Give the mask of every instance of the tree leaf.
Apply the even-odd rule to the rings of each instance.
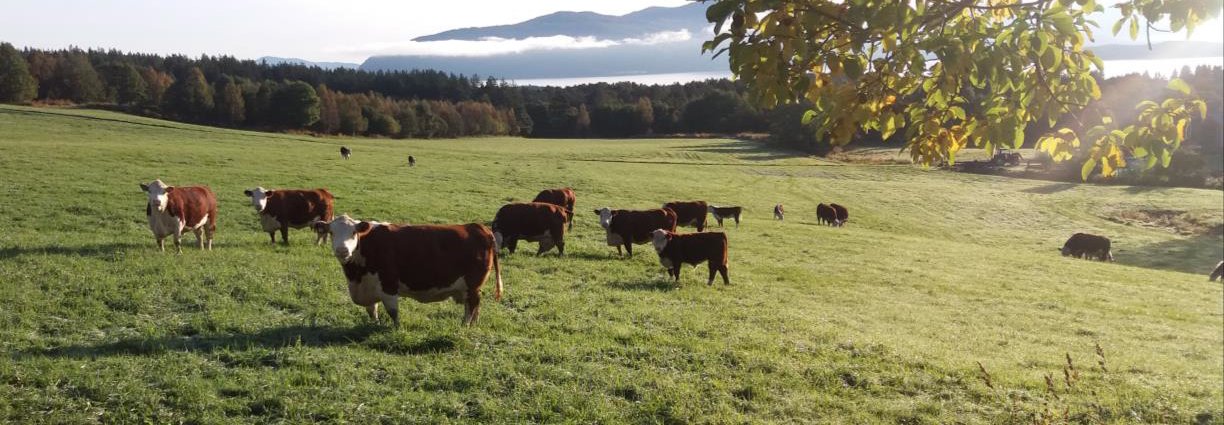
[[[1096,164],[1096,160],[1089,158],[1091,159],[1086,160],[1081,169],[1081,177],[1082,181],[1087,181],[1089,176],[1095,168]]]
[[[1189,95],[1191,92],[1191,88],[1186,82],[1179,78],[1174,78],[1169,81],[1167,88],[1177,91],[1185,95]]]

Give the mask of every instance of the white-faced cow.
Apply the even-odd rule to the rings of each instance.
[[[783,204],[777,204],[774,208],[773,212],[776,220],[784,220],[784,209]]]
[[[718,206],[710,205],[708,208],[709,213],[714,217],[718,226],[723,228],[723,220],[726,218],[731,218],[735,220],[736,227],[738,227],[742,211],[742,207],[736,206]]]
[[[330,221],[333,217],[334,197],[325,189],[298,190],[284,189],[267,189],[257,187],[245,190],[244,194],[250,198],[253,206],[259,215],[262,229],[270,235],[271,243],[275,244],[275,231],[280,230],[283,244],[288,245],[288,228],[298,229],[309,226],[316,221]],[[316,245],[326,241],[328,233],[319,231],[316,235]]]
[[[543,190],[536,195],[532,202],[542,202],[547,203],[565,208],[568,214],[568,225],[570,230],[572,230],[574,210],[576,199],[576,195],[570,187],[556,189],[547,189]]]
[[[706,226],[706,220],[708,209],[708,204],[703,201],[676,201],[664,204],[661,208],[670,209],[675,212],[677,219],[677,226],[694,226],[698,232],[702,232]]]
[[[348,160],[352,153],[350,149],[346,146],[341,146],[340,149],[340,153],[343,159]]]
[[[317,221],[314,226],[331,234],[333,250],[347,280],[350,297],[354,303],[365,307],[371,319],[378,320],[377,303],[382,302],[395,325],[399,326],[398,301],[401,295],[426,304],[451,299],[458,303],[465,303],[464,325],[470,326],[478,320],[481,295],[481,287],[492,269],[496,278],[495,298],[500,300],[504,289],[493,235],[488,228],[480,224],[437,226],[421,226],[399,225],[354,220],[345,214],[329,222]]]
[[[660,229],[675,230],[677,221],[675,212],[666,208],[640,211],[628,210],[613,210],[606,207],[595,211],[600,217],[601,225],[605,226],[608,246],[616,246],[619,255],[622,245],[630,258],[632,255],[632,245],[647,243],[651,241],[653,230]]]
[[[727,274],[728,252],[728,241],[726,235],[720,232],[681,234],[662,229],[658,229],[652,232],[652,243],[660,258],[660,264],[668,270],[670,276],[679,282],[681,265],[685,264],[698,265],[703,262],[708,262],[709,274],[707,284],[712,285],[716,273],[721,274],[724,284],[729,284],[729,279]]]
[[[538,202],[530,203],[516,203],[508,204],[499,209],[491,226],[498,249],[505,247],[513,255],[520,239],[539,243],[538,256],[557,246],[559,255],[564,255],[566,226],[569,214],[563,207],[548,203]]]
[[[164,239],[168,236],[172,236],[177,252],[182,253],[181,241],[183,230],[190,229],[195,235],[198,247],[211,250],[213,237],[216,229],[217,201],[213,192],[206,186],[176,187],[167,185],[160,180],[156,180],[148,184],[140,184],[141,189],[148,194],[146,209],[149,226],[160,250],[164,252]]]

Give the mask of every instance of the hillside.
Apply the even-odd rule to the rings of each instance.
[[[295,136],[200,127],[106,112],[0,106],[0,192],[0,277],[0,423],[254,422],[519,423],[531,422],[670,423],[1028,423],[1044,409],[1068,408],[1073,421],[1113,423],[1219,423],[1224,417],[1224,312],[1222,287],[1204,275],[1224,254],[1224,192],[1207,190],[1104,187],[822,161],[732,140],[531,140],[508,138],[399,141]],[[460,305],[401,303],[402,328],[368,323],[363,310],[349,302],[340,268],[326,248],[311,246],[307,230],[292,231],[293,246],[269,246],[243,188],[256,187],[327,187],[336,195],[337,211],[366,219],[423,223],[487,222],[504,202],[529,199],[542,187],[572,186],[578,194],[578,217],[564,258],[520,253],[501,257],[508,295],[499,303],[487,297],[478,327],[460,329]],[[704,267],[684,270],[681,285],[671,284],[647,245],[632,259],[616,258],[590,210],[603,206],[649,208],[679,198],[745,206],[742,226],[729,228],[731,285],[704,286]],[[157,253],[143,214],[145,197],[136,184],[158,178],[174,184],[209,184],[222,204],[214,252]],[[1076,230],[1108,235],[1115,240],[1116,264],[1062,258],[1055,249]],[[850,223],[842,229],[815,225],[814,205],[831,200],[850,207]],[[1170,211],[1177,220],[1147,222],[1141,212]],[[772,221],[770,211],[776,202],[787,205],[787,221]],[[1063,384],[1068,355],[1079,379]],[[340,144],[353,148],[352,160],[339,159]],[[414,169],[404,166],[409,153],[419,161]]]
[[[708,24],[705,18],[705,5],[695,2],[688,5],[677,7],[651,7],[620,16],[607,15],[590,12],[557,12],[514,24],[484,27],[473,27],[449,30],[412,39],[419,42],[450,40],[464,40],[477,41],[488,38],[517,39],[560,35],[617,40],[628,38],[643,38],[653,33],[686,30],[699,34]]]

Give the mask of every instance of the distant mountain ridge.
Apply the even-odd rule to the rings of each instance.
[[[702,3],[694,3],[677,7],[651,7],[620,16],[598,14],[593,12],[556,12],[515,24],[484,27],[473,27],[450,30],[413,39],[419,42],[450,40],[461,40],[476,41],[489,38],[520,39],[535,37],[547,37],[560,35],[575,37],[594,37],[599,39],[618,40],[629,38],[638,38],[651,34],[667,31],[687,30],[693,33],[699,33],[708,25],[705,16],[705,7]]]
[[[1108,44],[1086,47],[1104,60],[1144,60],[1167,59],[1211,57],[1218,57],[1224,55],[1224,43],[1214,42],[1188,41],[1168,41],[1154,44],[1149,51],[1147,44]]]
[[[315,66],[327,70],[339,68],[345,68],[358,69],[361,65],[356,63],[336,62],[316,62],[295,58],[286,58],[270,56],[266,56],[258,58],[256,62],[265,62],[270,65],[287,64],[310,66]]]

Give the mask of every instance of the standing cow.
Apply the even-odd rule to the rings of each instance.
[[[836,219],[836,226],[840,227],[845,225],[848,220],[848,212],[847,208],[833,202],[830,206],[834,210]]]
[[[723,222],[724,218],[733,218],[737,228],[739,224],[742,211],[742,207],[736,206],[718,206],[710,205],[708,208],[709,213],[715,218],[717,224],[720,228],[723,227]]]
[[[539,243],[537,255],[541,255],[556,246],[560,255],[564,256],[566,225],[568,213],[563,207],[547,203],[533,202],[531,203],[516,203],[508,204],[499,209],[491,226],[498,249],[507,248],[511,254],[515,252],[518,240],[522,239]]]
[[[177,253],[182,253],[181,244],[182,234],[185,229],[190,229],[195,235],[198,247],[211,250],[213,237],[216,229],[217,209],[218,204],[214,193],[207,186],[192,186],[182,187],[168,186],[159,179],[147,184],[140,184],[141,189],[148,195],[146,210],[149,226],[155,237],[159,250],[164,251],[164,239],[168,236],[172,236]]]
[[[673,210],[677,217],[677,225],[680,226],[690,225],[696,228],[697,232],[702,232],[706,226],[706,218],[708,210],[708,204],[703,201],[677,201],[664,204],[663,208]]]
[[[344,146],[340,146],[340,153],[343,159],[348,160],[351,155],[351,151],[348,147]]]
[[[492,268],[496,277],[495,299],[501,300],[503,285],[493,234],[488,228],[480,224],[440,226],[415,226],[356,221],[345,214],[329,222],[317,221],[314,228],[331,233],[334,254],[339,262],[348,283],[350,298],[354,303],[365,307],[371,320],[378,320],[377,303],[382,302],[395,325],[399,326],[398,301],[402,295],[424,303],[440,302],[449,298],[458,303],[465,303],[464,325],[470,326],[478,320],[482,286]]]
[[[414,156],[410,155],[408,157],[408,163],[409,167],[414,167],[416,163]]]
[[[819,203],[816,211],[819,224],[827,224],[833,226],[837,225],[837,215],[836,210],[831,206],[823,203]]]
[[[253,206],[259,215],[262,229],[269,234],[271,243],[275,245],[275,231],[280,230],[283,244],[288,245],[288,231],[290,227],[297,229],[309,226],[315,221],[331,221],[333,214],[334,197],[326,189],[296,190],[279,189],[273,190],[256,187],[256,188],[244,190],[244,194],[250,198]],[[317,232],[315,245],[325,242],[329,233]]]
[[[775,219],[780,221],[784,220],[784,209],[783,204],[777,204],[774,208],[773,212]]]
[[[532,202],[541,202],[559,206],[565,208],[568,214],[568,225],[570,230],[572,230],[574,215],[574,208],[576,201],[576,195],[570,187],[556,189],[545,189],[538,193]]]
[[[652,232],[657,229],[664,229],[674,231],[677,225],[676,213],[668,208],[636,211],[632,210],[613,210],[605,207],[595,211],[600,217],[600,221],[606,230],[607,246],[616,246],[620,255],[622,245],[630,258],[632,257],[632,245],[646,243],[652,241]]]
[[[1111,242],[1108,238],[1101,236],[1082,233],[1076,233],[1068,239],[1060,250],[1063,256],[1072,256],[1078,258],[1095,258],[1101,261],[1114,261],[1111,250]]]
[[[680,270],[683,264],[699,265],[702,261],[708,263],[709,274],[707,284],[712,286],[716,273],[721,274],[725,284],[729,284],[729,279],[727,273],[728,253],[728,241],[725,233],[718,232],[704,233],[680,234],[662,229],[658,229],[652,232],[652,242],[656,251],[659,255],[661,265],[668,269],[669,275],[679,282]]]

